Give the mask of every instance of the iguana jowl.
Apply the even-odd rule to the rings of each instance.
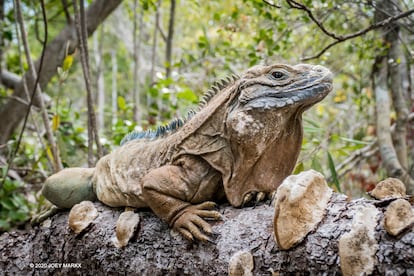
[[[175,130],[167,129],[128,136],[124,145],[100,159],[95,168],[88,169],[78,168],[66,169],[48,178],[42,191],[46,198],[59,207],[68,208],[83,200],[97,199],[105,204],[113,207],[128,206],[139,208],[149,207],[172,227],[189,239],[207,240],[212,228],[204,219],[219,219],[221,214],[213,210],[215,200],[225,197],[234,207],[239,207],[251,200],[261,200],[274,191],[283,180],[294,168],[301,147],[302,135],[302,127],[301,116],[304,111],[324,98],[332,89],[332,75],[329,70],[323,67],[302,64],[294,66],[277,64],[269,66],[255,66],[244,73],[238,78],[232,78],[212,89],[199,111],[184,123],[177,121],[173,124]]]

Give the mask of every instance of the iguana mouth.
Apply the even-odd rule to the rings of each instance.
[[[295,87],[284,92],[275,93],[274,89],[270,88],[266,88],[260,95],[260,96],[250,100],[245,107],[270,109],[271,108],[280,108],[293,105],[293,104],[297,103],[303,106],[309,106],[321,100],[331,91],[333,86],[332,83],[333,82],[326,81],[319,83],[315,84],[305,87]]]

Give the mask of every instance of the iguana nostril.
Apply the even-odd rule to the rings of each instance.
[[[315,66],[314,69],[314,71],[321,73],[324,72],[324,68],[320,66]]]

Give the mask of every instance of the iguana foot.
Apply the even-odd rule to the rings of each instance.
[[[242,206],[246,206],[246,204],[250,203],[254,198],[255,200],[254,204],[258,204],[256,203],[263,201],[265,198],[266,200],[267,194],[264,192],[248,192],[244,197],[243,201]]]
[[[50,217],[54,215],[60,211],[61,210],[63,209],[59,208],[48,201],[46,201],[45,204],[45,206],[41,209],[39,213],[33,215],[30,222],[32,225],[36,225],[41,223]]]
[[[173,227],[176,230],[189,240],[194,241],[195,238],[204,242],[212,242],[209,237],[213,232],[211,226],[205,219],[209,219],[218,220],[222,219],[221,214],[217,211],[211,209],[216,208],[216,203],[207,201],[197,205],[192,205],[183,210],[183,211],[179,218],[174,222]]]

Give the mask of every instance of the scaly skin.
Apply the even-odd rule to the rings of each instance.
[[[220,219],[220,213],[214,210],[214,202],[225,197],[234,207],[240,207],[252,200],[260,201],[270,195],[293,170],[300,150],[303,135],[301,117],[304,111],[324,98],[332,90],[332,76],[328,69],[321,66],[276,64],[269,66],[256,66],[248,70],[237,79],[231,79],[213,90],[213,94],[195,115],[176,130],[163,135],[147,135],[140,139],[133,139],[100,160],[94,169],[70,168],[48,178],[42,192],[51,202],[59,207],[68,208],[82,200],[91,200],[96,196],[98,200],[109,206],[151,207],[154,213],[187,238],[208,241],[211,228],[205,219]]]

